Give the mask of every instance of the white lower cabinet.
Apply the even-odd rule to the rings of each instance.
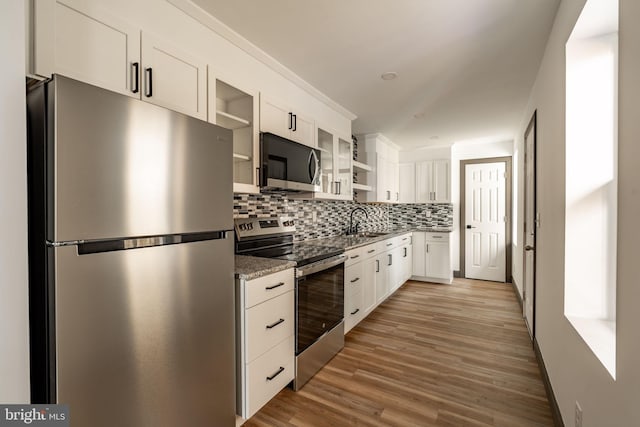
[[[290,382],[294,379],[294,269],[283,271],[251,280],[238,280],[236,284],[236,306],[237,327],[236,325],[237,413],[244,418],[248,419]]]
[[[413,278],[418,280],[450,284],[453,278],[451,262],[449,235],[448,233],[432,232],[414,232],[413,265]]]
[[[345,290],[344,313],[346,333],[362,320],[382,302],[410,278],[412,269],[412,242],[411,233],[394,237],[377,243],[347,251],[347,260],[345,264],[345,275],[344,282]]]

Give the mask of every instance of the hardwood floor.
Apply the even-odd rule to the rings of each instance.
[[[345,348],[297,393],[286,388],[248,421],[245,426],[441,426],[553,426],[553,421],[536,360],[513,288],[508,284],[460,279],[455,279],[451,286],[409,281],[346,336]]]

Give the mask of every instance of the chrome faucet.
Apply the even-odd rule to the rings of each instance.
[[[358,230],[359,222],[356,223],[354,227],[353,223],[353,218],[354,214],[358,211],[360,211],[365,214],[365,216],[368,220],[368,214],[364,208],[360,207],[356,207],[351,211],[350,215],[350,219],[349,226],[347,229],[346,234],[348,235],[357,234]]]

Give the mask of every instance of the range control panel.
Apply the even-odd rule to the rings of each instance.
[[[249,238],[283,234],[292,234],[296,232],[295,219],[288,217],[280,217],[276,218],[257,218],[235,219],[235,229],[238,240]]]

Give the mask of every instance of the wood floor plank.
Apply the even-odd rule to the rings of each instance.
[[[282,391],[244,425],[248,427],[281,426],[285,427],[360,426],[412,426],[531,427],[554,426],[536,358],[511,284],[455,279],[452,286],[409,281],[347,335],[344,349],[297,393],[288,388]]]

